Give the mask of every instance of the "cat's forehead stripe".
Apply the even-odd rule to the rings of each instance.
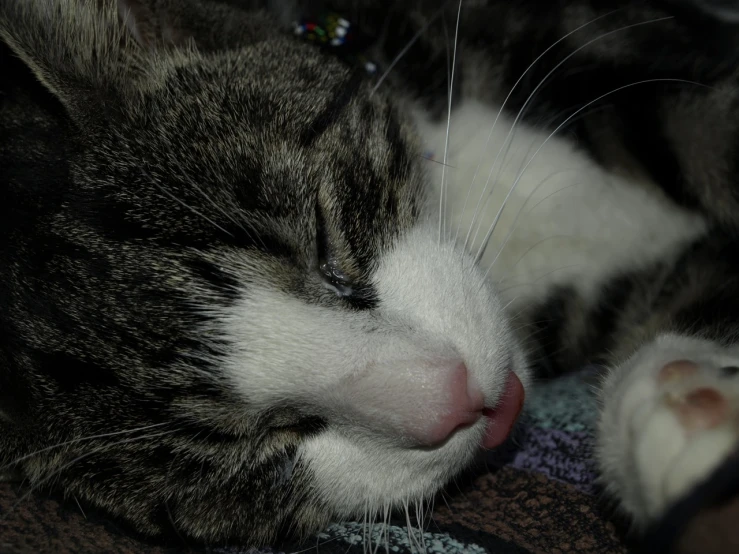
[[[334,95],[320,113],[315,117],[301,137],[300,140],[301,145],[307,148],[311,147],[316,140],[331,126],[339,120],[343,111],[350,103],[357,93],[364,80],[363,75],[355,71],[350,74],[349,80],[346,80],[334,90]]]

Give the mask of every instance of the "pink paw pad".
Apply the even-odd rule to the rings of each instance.
[[[713,429],[726,421],[729,414],[729,408],[726,399],[717,390],[710,388],[700,388],[691,392],[680,402],[675,406],[678,417],[685,430],[689,433],[702,430]]]
[[[698,370],[698,365],[691,361],[687,360],[679,360],[670,362],[663,366],[658,375],[658,382],[661,384],[672,381],[676,381],[692,375]]]
[[[698,431],[712,429],[726,422],[729,416],[729,404],[726,398],[715,388],[704,386],[691,386],[687,382],[688,390],[674,391],[668,393],[666,402],[674,412],[683,428],[689,435]],[[678,384],[682,381],[686,381],[698,373],[700,367],[695,363],[688,360],[678,360],[669,363],[662,367],[657,378],[658,382],[663,385],[669,383]]]

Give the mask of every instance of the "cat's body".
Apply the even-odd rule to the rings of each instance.
[[[606,483],[639,524],[651,521],[735,445],[736,379],[728,368],[739,364],[733,340],[738,309],[735,159],[739,141],[735,67],[715,52],[732,41],[730,33],[698,40],[701,31],[646,4],[619,6],[561,3],[463,2],[455,51],[456,5],[421,1],[416,8],[355,2],[335,8],[380,37],[372,51],[384,69],[411,43],[381,85],[289,34],[292,4],[268,3],[274,14],[213,4],[118,2],[124,26],[110,5],[101,11],[92,3],[1,0],[1,57],[12,78],[2,85],[0,156],[5,203],[0,208],[0,458],[38,487],[54,483],[66,493],[127,520],[142,532],[155,534],[171,529],[200,540],[263,543],[285,530],[310,532],[332,519],[366,514],[381,518],[388,509],[426,499],[471,462],[480,445],[495,446],[506,437],[536,367],[559,372],[597,361],[613,368],[605,386],[599,454]],[[700,438],[709,446],[685,450],[682,428],[709,412],[721,415]],[[680,407],[664,404],[656,376],[667,363],[672,395],[688,397]],[[505,201],[492,241],[476,267],[474,254]],[[714,395],[693,410],[688,393],[720,388],[725,396]],[[550,70],[552,74],[514,127],[519,108]],[[455,69],[451,121],[445,108],[452,61]],[[573,122],[537,150],[570,114]],[[523,74],[500,117],[498,108]],[[481,187],[495,184],[488,202]],[[527,70],[551,44],[553,49]]]

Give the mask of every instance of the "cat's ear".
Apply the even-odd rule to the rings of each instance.
[[[95,113],[94,106],[111,106],[136,93],[151,66],[161,62],[164,57],[158,50],[167,46],[179,46],[189,41],[189,36],[178,30],[176,14],[180,5],[179,0],[0,0],[0,38],[50,92],[58,98],[72,116]]]
[[[143,52],[120,22],[115,2],[95,0],[1,0],[0,4],[0,39],[33,73],[40,82],[72,113],[86,111],[96,96],[115,95],[130,86],[130,77],[140,72],[144,61]]]

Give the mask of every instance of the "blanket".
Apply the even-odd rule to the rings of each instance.
[[[72,553],[98,552],[131,554],[205,551],[215,554],[277,554],[293,552],[309,552],[347,554],[364,552],[369,542],[378,552],[458,554],[595,553],[617,554],[630,552],[628,537],[609,503],[601,501],[595,479],[596,471],[592,458],[597,406],[593,390],[597,379],[597,370],[590,369],[536,385],[527,397],[528,406],[511,440],[501,448],[488,452],[480,467],[448,488],[437,500],[422,532],[409,533],[405,519],[392,520],[388,526],[367,527],[361,522],[336,523],[303,544],[287,544],[250,550],[236,546],[201,549],[193,547],[165,548],[143,542],[125,533],[113,523],[87,513],[72,499],[62,500],[30,495],[19,487],[7,484],[0,486],[0,552],[39,552]],[[711,552],[738,552],[739,536],[731,522],[739,516],[739,502],[724,499],[717,505],[713,494],[710,508],[696,516],[696,510],[678,510],[652,534],[650,551],[707,552],[707,536],[719,544]],[[738,483],[736,466],[723,469],[723,481],[711,489],[725,492]],[[676,525],[686,529],[685,540],[675,546]],[[689,508],[711,496],[705,491],[700,499],[689,499]],[[721,543],[718,530],[727,531]]]

